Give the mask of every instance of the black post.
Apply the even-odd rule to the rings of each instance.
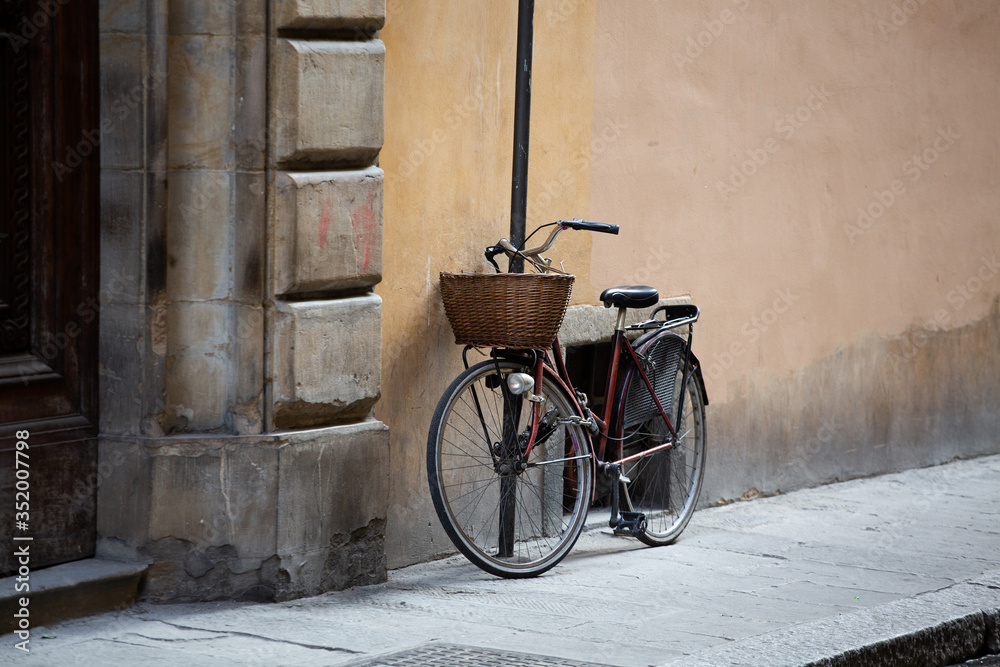
[[[520,247],[525,239],[527,196],[528,161],[533,33],[533,20],[534,0],[519,0],[516,63],[514,133],[511,204],[510,241],[516,247]],[[520,273],[524,272],[524,259],[515,256],[509,262],[509,273]]]
[[[533,35],[533,18],[534,0],[519,0],[515,85],[514,148],[512,174],[510,242],[519,249],[525,240],[527,194],[531,70]],[[499,508],[498,545],[498,557],[509,558],[513,556],[516,543],[517,473],[507,472],[500,476],[501,498]],[[522,397],[511,395],[506,386],[502,386],[504,398],[502,459],[511,463],[520,460],[518,429],[520,419]],[[524,273],[524,258],[512,257],[509,263],[508,273]]]

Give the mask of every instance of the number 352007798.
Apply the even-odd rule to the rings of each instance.
[[[17,527],[23,531],[27,530],[27,525],[30,507],[29,502],[29,479],[30,475],[28,450],[29,446],[27,441],[30,435],[27,430],[18,430],[15,435],[17,439],[15,451],[15,487],[16,491],[15,502],[15,519]]]

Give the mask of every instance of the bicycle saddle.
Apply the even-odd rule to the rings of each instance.
[[[656,304],[659,298],[658,292],[655,288],[643,285],[635,286],[630,286],[611,287],[603,291],[600,297],[606,308],[613,306],[632,308],[643,308]]]

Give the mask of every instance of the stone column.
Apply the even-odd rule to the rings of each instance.
[[[374,37],[385,16],[381,3],[261,0],[126,0],[102,5],[103,112],[114,113],[122,90],[135,92],[134,108],[104,149],[102,184],[102,388],[98,510],[99,556],[149,561],[147,599],[284,599],[385,579],[383,537],[387,500],[388,430],[370,415],[380,389],[380,300],[370,292],[381,276],[382,172],[374,165],[382,140],[383,45]]]
[[[166,409],[161,418],[164,433],[218,433],[245,434],[262,433],[264,212],[265,188],[263,137],[266,94],[267,45],[264,3],[260,0],[206,3],[199,0],[171,0],[169,15],[168,70],[168,108],[167,323],[167,356]]]
[[[284,473],[319,485],[319,489],[289,482],[289,489],[315,489],[301,500],[320,507],[322,518],[279,514],[278,547],[296,553],[293,581],[312,582],[319,579],[325,589],[384,578],[384,530],[388,491],[388,432],[384,425],[370,417],[381,387],[381,300],[371,290],[381,279],[383,172],[375,165],[383,140],[384,45],[376,36],[385,18],[384,0],[273,0],[269,166],[273,171],[269,194],[269,235],[267,385],[265,416],[268,428],[287,434],[289,446],[282,451]]]

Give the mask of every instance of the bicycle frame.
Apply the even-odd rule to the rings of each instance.
[[[613,349],[605,392],[604,418],[598,419],[591,413],[590,418],[596,419],[598,427],[596,448],[589,431],[587,431],[595,464],[602,463],[620,465],[671,447],[678,436],[673,420],[683,413],[686,388],[696,370],[692,360],[691,348],[693,336],[693,323],[683,322],[688,324],[688,333],[684,353],[684,374],[679,388],[678,413],[672,417],[668,411],[671,406],[662,405],[634,347],[627,338],[624,328],[617,326],[612,341]],[[671,434],[669,440],[626,457],[621,457],[622,418],[624,407],[624,392],[616,393],[623,358],[632,363],[630,370],[637,371]],[[547,352],[535,353],[533,359],[535,386],[541,388],[543,376],[547,373],[557,382],[574,403],[578,416],[583,420],[587,412],[580,403],[562,356],[562,349],[557,336],[553,343],[554,364],[550,359]],[[527,460],[535,444],[543,411],[543,402],[533,402],[530,434],[523,460]],[[502,358],[517,358],[526,362],[530,357],[524,351],[504,349],[498,349],[495,355]],[[619,447],[612,460],[607,461],[607,447],[609,440],[615,440]],[[679,326],[665,322],[653,331]]]

